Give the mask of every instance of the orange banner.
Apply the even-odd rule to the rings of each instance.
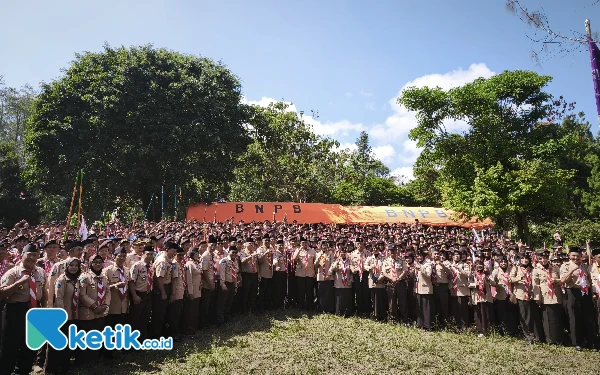
[[[488,219],[481,221],[474,219],[466,221],[452,221],[453,212],[442,208],[428,207],[359,206],[344,206],[332,204],[308,203],[258,202],[228,202],[226,203],[197,204],[189,207],[187,213],[187,220],[195,219],[199,221],[212,222],[215,218],[217,222],[222,222],[233,218],[235,222],[244,221],[245,223],[270,221],[274,219],[279,222],[287,219],[288,223],[296,222],[302,224],[324,223],[349,224],[412,223],[417,219],[421,224],[439,226],[459,226],[469,228],[481,229],[487,226],[493,226],[492,220]]]

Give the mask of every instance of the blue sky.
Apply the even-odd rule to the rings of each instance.
[[[594,133],[598,132],[588,49],[544,62],[542,67],[536,66],[530,57],[532,31],[519,20],[505,11],[504,0],[418,1],[393,0],[367,1],[350,0],[304,1],[174,1],[106,0],[101,2],[67,0],[63,1],[2,1],[0,31],[4,34],[0,73],[9,86],[33,85],[58,78],[77,52],[101,50],[104,41],[114,46],[152,43],[156,46],[222,60],[242,81],[244,96],[250,102],[266,103],[282,99],[292,102],[298,111],[319,110],[319,119],[308,118],[316,132],[337,139],[345,147],[354,142],[360,130],[368,131],[375,152],[395,173],[409,176],[419,151],[406,135],[414,123],[414,116],[393,103],[402,88],[410,84],[452,87],[479,77],[514,69],[530,69],[555,77],[548,90],[555,95],[564,95],[568,101],[577,101],[577,111],[584,111],[592,123]],[[592,28],[600,32],[600,6],[589,8],[590,0],[565,1],[547,0],[543,4],[554,29],[563,33],[584,32],[584,18],[591,18]],[[539,5],[539,0],[524,0],[526,4]]]

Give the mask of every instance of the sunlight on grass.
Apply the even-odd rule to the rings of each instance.
[[[304,315],[298,311],[292,310],[238,319],[223,328],[205,330],[188,339],[169,352],[147,352],[128,353],[113,361],[107,361],[80,374],[110,374],[266,374],[373,374],[439,374],[469,373],[486,374],[553,374],[566,373],[577,369],[578,374],[596,373],[600,354],[593,352],[575,352],[572,348],[543,345],[527,345],[521,340],[494,335],[487,338],[479,338],[472,332],[455,333],[451,331],[427,332],[411,327],[378,323],[366,319],[337,317],[329,315]]]

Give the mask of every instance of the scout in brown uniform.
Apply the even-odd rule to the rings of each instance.
[[[316,255],[316,251],[308,246],[307,238],[301,238],[300,241],[301,247],[295,250],[293,257],[296,268],[297,300],[298,306],[302,309],[313,309],[314,304],[315,271],[314,267]]]
[[[471,300],[473,305],[476,327],[480,337],[487,336],[494,322],[493,305],[493,299],[491,289],[491,282],[489,277],[485,270],[485,267],[482,261],[478,260],[474,262],[474,271],[471,276],[469,286],[471,289]]]
[[[495,291],[494,299],[496,322],[499,329],[503,334],[507,334],[512,336],[516,335],[518,310],[516,297],[514,297],[512,284],[510,281],[510,267],[507,258],[502,256],[497,259],[498,267],[492,272],[491,277],[494,287],[493,293]]]
[[[220,290],[218,291],[217,308],[217,325],[219,326],[230,320],[230,313],[233,297],[236,292],[239,275],[237,252],[237,246],[230,246],[229,249],[228,255],[219,261]]]
[[[285,301],[287,285],[287,258],[283,238],[278,238],[275,245],[275,249],[273,252],[273,285],[274,289],[273,298],[273,307],[276,309],[283,308]]]
[[[362,316],[368,316],[372,310],[370,294],[368,271],[365,270],[364,265],[367,258],[371,256],[371,253],[363,247],[363,238],[356,238],[356,249],[351,254],[353,278],[353,290],[356,302],[356,311]],[[347,245],[354,249],[354,245]]]
[[[153,280],[152,303],[152,312],[150,337],[154,339],[158,339],[163,336],[163,332],[165,324],[165,320],[169,303],[172,298],[173,290],[172,285],[173,259],[178,248],[177,244],[169,241],[165,243],[165,252],[162,252],[156,259],[152,267]]]
[[[590,267],[590,274],[592,282],[591,286],[593,297],[593,301],[596,309],[597,327],[600,327],[600,298],[599,300],[600,292],[600,249],[596,248],[597,249],[593,249],[591,253],[593,257],[592,265]]]
[[[43,245],[44,253],[44,257],[38,260],[37,266],[43,268],[46,274],[50,274],[53,266],[60,260],[57,255],[58,251],[60,247],[56,240],[51,240],[47,242]]]
[[[7,249],[8,243],[4,240],[0,240],[0,281],[3,276],[7,271],[15,266],[11,261],[10,254]],[[3,298],[0,302],[0,312],[4,310],[5,303],[7,302]],[[0,334],[2,331],[2,320],[0,317]],[[1,341],[1,335],[0,338]]]
[[[590,295],[591,278],[587,269],[581,262],[581,253],[578,247],[569,248],[569,261],[561,273],[561,281],[566,289],[568,314],[570,327],[571,343],[579,352],[585,347],[591,349],[594,347],[595,343],[596,330],[595,326],[596,322],[593,316],[593,308],[592,299]]]
[[[210,315],[216,308],[216,304],[211,304],[213,300],[213,294],[217,285],[217,282],[215,278],[217,273],[217,264],[214,263],[214,250],[216,243],[216,238],[211,236],[208,240],[207,248],[204,253],[201,254],[202,276],[203,281],[202,284],[202,290],[200,300],[200,311],[198,324],[199,328],[203,328],[208,325]]]
[[[186,297],[184,301],[183,316],[183,334],[190,335],[197,331],[198,327],[198,317],[200,306],[200,302],[202,287],[202,266],[199,260],[198,248],[193,248],[187,254],[189,259],[186,263],[184,268],[186,284],[187,288],[186,293]]]
[[[513,284],[515,296],[518,302],[520,317],[520,324],[527,343],[532,343],[534,339],[541,342],[545,341],[542,325],[540,311],[538,306],[533,297],[532,265],[530,257],[526,254],[522,254],[520,262],[520,266],[516,266],[511,269],[510,278]]]
[[[45,287],[47,280],[43,269],[35,265],[39,257],[36,245],[28,244],[23,249],[20,264],[5,272],[0,283],[0,300],[6,300],[3,316],[3,328],[0,355],[0,374],[10,374],[14,372],[21,374],[29,374],[32,369],[36,352],[31,350],[26,346],[25,329],[25,319],[27,311],[31,308],[47,306],[47,291]]]
[[[134,264],[142,259],[143,251],[144,244],[142,240],[138,238],[135,242],[134,242],[132,251],[128,254],[125,263],[125,267],[130,270],[133,265]]]
[[[401,322],[405,324],[409,323],[407,304],[407,285],[405,281],[408,273],[408,268],[405,263],[403,258],[397,256],[397,250],[394,244],[388,244],[388,256],[385,260],[383,266],[383,276],[390,282],[386,283],[388,304],[388,314],[391,321],[396,322]]]
[[[130,297],[129,316],[129,323],[132,329],[140,331],[140,341],[147,339],[148,328],[151,312],[151,294],[153,286],[152,263],[154,259],[154,248],[148,245],[143,248],[142,260],[134,263],[129,273],[129,293]]]
[[[255,311],[256,309],[256,302],[258,290],[258,257],[254,250],[254,244],[251,238],[248,238],[245,243],[243,250],[239,253],[239,258],[241,262],[241,276],[243,281],[240,293],[241,291],[242,314]]]
[[[433,286],[431,281],[432,267],[431,262],[427,261],[424,262],[424,257],[422,253],[418,253],[414,266],[415,272],[415,284],[418,303],[417,318],[417,325],[419,328],[429,330],[433,328],[435,313],[435,305],[433,295]]]
[[[65,272],[57,278],[55,288],[56,294],[54,300],[54,307],[63,309],[67,312],[68,320],[60,329],[68,337],[68,327],[72,324],[77,324],[79,300],[78,279],[81,274],[81,263],[80,259],[74,258],[67,258]],[[55,374],[68,372],[70,365],[70,360],[74,352],[68,348],[58,351],[49,346],[48,347],[45,360],[44,371],[47,374]]]
[[[108,279],[104,273],[102,268],[104,261],[100,256],[97,255],[91,259],[90,269],[82,274],[79,279],[78,329],[86,331],[95,330],[102,331],[106,324],[106,317],[109,309],[111,298]],[[98,359],[98,351],[92,350],[83,350],[76,353],[76,361],[78,365],[86,365]]]
[[[435,309],[436,313],[436,325],[439,327],[445,327],[447,324],[450,316],[449,309],[449,278],[451,277],[450,262],[442,260],[441,253],[437,247],[432,250],[432,280]]]
[[[316,277],[318,289],[317,290],[318,296],[319,310],[323,312],[333,314],[335,310],[334,281],[332,275],[328,274],[328,271],[334,259],[333,251],[329,248],[329,241],[323,240],[321,243],[321,250],[315,255],[318,260],[316,264]]]
[[[378,321],[384,321],[387,316],[387,304],[385,286],[385,282],[386,280],[382,273],[384,258],[380,251],[379,247],[375,247],[373,250],[373,254],[365,261],[365,268],[369,273],[369,285],[371,293],[371,301],[373,308],[373,318]]]
[[[49,280],[47,288],[48,292],[48,302],[49,306],[53,306],[53,299],[55,294],[55,290],[54,290],[57,278],[65,272],[66,265],[65,261],[61,261],[54,264],[49,275]],[[69,255],[69,258],[80,258],[82,250],[81,242],[77,241],[74,241],[69,243],[66,247],[66,249]]]
[[[257,249],[258,263],[258,267],[260,276],[259,287],[259,306],[261,310],[270,310],[273,306],[274,291],[273,268],[273,251],[274,251],[269,242],[270,237],[269,234],[265,234],[262,240],[262,245]]]
[[[173,293],[167,310],[168,324],[167,337],[173,337],[175,342],[180,340],[183,306],[183,301],[186,294],[187,286],[187,282],[185,278],[184,267],[184,250],[182,247],[178,247],[176,251],[176,257],[172,265],[173,266],[172,279]]]
[[[451,313],[456,326],[460,329],[465,328],[469,326],[469,309],[470,299],[469,278],[471,274],[470,266],[462,261],[460,251],[455,251],[452,256],[453,261],[450,267],[450,301]]]
[[[114,328],[118,324],[123,324],[127,323],[127,317],[129,302],[128,297],[129,269],[124,266],[127,256],[127,251],[124,247],[116,248],[115,264],[104,269],[104,272],[108,280],[111,297],[111,301],[109,307],[108,315],[106,319],[106,325]]]
[[[351,264],[352,262],[349,255],[349,249],[342,246],[339,252],[339,256],[331,265],[328,271],[328,274],[333,276],[334,280],[336,314],[348,317],[354,313],[354,297],[352,288],[353,276],[352,278]]]
[[[538,262],[534,268],[533,273],[533,289],[534,297],[541,309],[543,325],[545,335],[547,343],[557,345],[561,344],[563,340],[564,328],[562,320],[562,294],[560,288],[560,278],[559,269],[551,265],[549,261],[549,251],[542,250],[536,253]]]

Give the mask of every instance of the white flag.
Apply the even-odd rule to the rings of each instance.
[[[83,214],[81,217],[81,224],[79,230],[79,234],[81,238],[81,241],[85,241],[86,240],[88,236],[88,232]]]

